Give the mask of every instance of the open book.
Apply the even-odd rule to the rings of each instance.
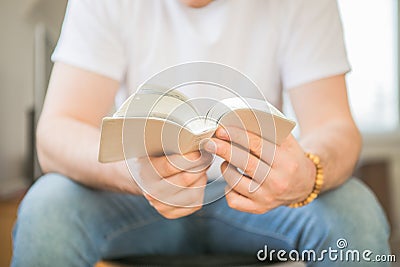
[[[296,123],[288,119],[276,108],[264,100],[237,97],[225,99],[217,102],[209,109],[205,115],[200,115],[196,108],[185,95],[175,90],[164,92],[151,89],[143,90],[129,97],[112,117],[103,117],[99,154],[99,162],[112,162],[136,157],[151,156],[158,156],[179,153],[183,154],[201,149],[203,141],[213,136],[217,128],[231,126],[241,128],[254,133],[269,141],[279,145],[290,133]]]

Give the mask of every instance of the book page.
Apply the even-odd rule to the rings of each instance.
[[[295,124],[278,111],[274,109],[270,109],[268,103],[253,99],[242,103],[232,99],[227,99],[220,102],[209,111],[206,117],[201,117],[192,106],[178,98],[153,94],[137,94],[124,104],[118,112],[112,117],[107,117],[103,119],[101,134],[99,157],[99,162],[109,162],[123,160],[127,158],[150,156],[158,156],[176,153],[185,153],[201,149],[202,140],[212,137],[218,125],[225,127],[232,126],[245,129],[258,135],[269,141],[279,144],[289,135]]]
[[[186,128],[170,121],[157,118],[111,118],[103,118],[100,143],[99,158],[99,162],[112,162],[131,158],[149,156],[160,156],[178,153],[183,154],[194,151],[199,150],[202,140],[209,138],[213,135],[215,129],[204,131],[199,135],[194,134]]]
[[[235,127],[243,129],[256,134],[269,141],[277,144],[281,144],[295,126],[295,122],[288,119],[277,109],[268,102],[262,100],[247,98],[229,98],[220,102],[211,109],[207,115],[210,120],[216,121],[223,127]]]
[[[177,123],[183,126],[195,118],[199,117],[197,110],[192,106],[182,94],[174,90],[167,94],[163,94],[159,92],[144,90],[143,92],[132,95],[121,107],[114,115],[113,117],[124,117],[128,118],[135,117],[140,117],[144,118],[148,117],[164,119]]]
[[[122,160],[126,158],[149,156],[159,156],[174,153],[185,153],[199,150],[201,141],[212,136],[216,128],[216,123],[205,119],[199,115],[197,111],[183,95],[176,91],[165,94],[151,90],[144,90],[139,93],[131,96],[112,117],[107,117],[103,119],[101,134],[99,157],[99,162],[108,162]]]

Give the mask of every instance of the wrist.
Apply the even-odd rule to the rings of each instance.
[[[311,164],[310,167],[310,171],[313,182],[312,190],[310,192],[304,200],[294,203],[290,204],[289,207],[295,208],[304,206],[310,203],[318,197],[322,189],[324,178],[324,174],[323,169],[319,156],[309,153],[305,154]]]
[[[134,178],[133,178],[125,161],[119,161],[121,162],[111,163],[113,166],[113,172],[112,176],[115,180],[117,184],[117,188],[118,188],[120,192],[125,193],[138,195],[142,195],[143,194],[136,182]]]
[[[314,189],[317,172],[317,168],[313,161],[308,157],[306,153],[305,154],[305,158],[306,158],[308,174],[307,177],[308,185],[308,189],[309,189],[307,193],[309,193],[304,197],[306,198],[313,190]]]

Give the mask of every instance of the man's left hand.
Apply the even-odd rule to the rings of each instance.
[[[211,139],[214,143],[208,142],[205,147],[206,151],[213,153],[225,160],[221,165],[221,171],[228,185],[226,189],[226,198],[228,205],[232,208],[245,212],[261,214],[282,205],[286,205],[305,200],[313,189],[316,173],[316,169],[311,160],[306,157],[304,151],[294,137],[291,135],[279,146],[263,139],[257,135],[239,128],[231,127],[224,128],[219,128],[216,133],[216,137]]]

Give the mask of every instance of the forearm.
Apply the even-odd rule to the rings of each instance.
[[[323,166],[324,174],[324,182],[323,191],[325,191],[339,186],[347,180],[351,175],[359,156],[362,144],[360,133],[354,124],[345,120],[338,120],[336,121],[331,121],[302,135],[300,142],[303,148],[307,152],[314,153],[320,157]]]
[[[134,181],[131,178],[127,168],[124,162],[102,164],[97,161],[98,148],[100,137],[100,132],[98,128],[74,119],[66,117],[46,118],[45,116],[39,123],[37,134],[37,145],[40,164],[44,172],[57,172],[65,175],[78,182],[90,187],[99,189],[138,194],[141,192]]]

